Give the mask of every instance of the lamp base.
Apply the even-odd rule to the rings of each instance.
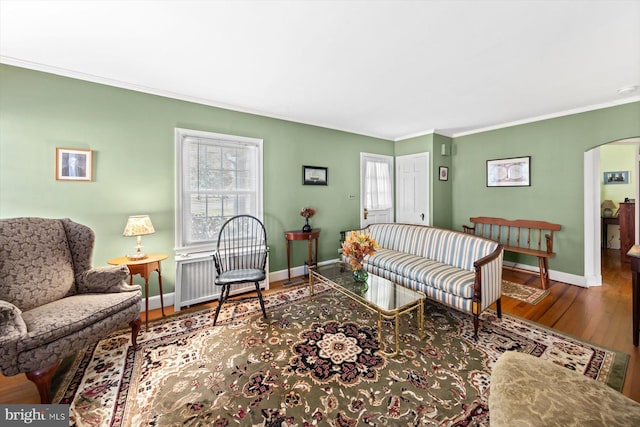
[[[126,255],[127,259],[131,260],[132,261],[136,261],[144,259],[148,256],[147,255],[142,253],[137,253],[133,255]]]

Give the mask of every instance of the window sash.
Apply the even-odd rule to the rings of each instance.
[[[369,159],[365,159],[364,195],[364,207],[371,210],[382,209],[388,209],[393,206],[392,193],[392,184],[390,166],[388,162]]]
[[[214,249],[217,243],[219,230],[227,219],[240,214],[249,214],[262,219],[263,211],[262,140],[250,138],[183,129],[176,129],[177,187],[176,226],[176,250],[184,252],[196,252]]]

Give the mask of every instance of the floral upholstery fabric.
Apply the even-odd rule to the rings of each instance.
[[[491,373],[489,404],[491,427],[510,426],[581,426],[640,426],[640,403],[634,401],[606,385],[564,367],[556,365],[552,362],[529,355],[508,350],[498,359]]]
[[[98,321],[110,317],[116,312],[122,311],[137,303],[136,293],[126,292],[122,293],[78,295],[66,298],[44,305],[23,313],[22,318],[27,328],[28,332],[17,345],[18,351],[30,350],[40,345],[54,341],[62,337],[89,327]]]
[[[139,286],[130,286],[126,281],[128,273],[126,266],[90,267],[95,236],[91,229],[67,219],[22,218],[0,219],[0,369],[5,376],[42,369],[100,339],[109,333],[126,325],[139,317],[141,293]]]
[[[38,218],[18,218],[0,220],[0,299],[11,303],[23,311],[57,300],[74,293],[74,268],[64,227],[61,221]]]

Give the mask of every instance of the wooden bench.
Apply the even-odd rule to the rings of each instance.
[[[472,217],[469,221],[475,225],[471,226],[463,225],[464,232],[497,241],[503,245],[504,250],[538,257],[542,289],[546,289],[549,280],[548,259],[554,257],[553,246],[553,233],[561,229],[560,225],[543,221],[529,220],[507,220],[502,218],[486,217]]]

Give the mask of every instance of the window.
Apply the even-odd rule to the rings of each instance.
[[[364,207],[370,209],[389,209],[393,207],[392,191],[391,168],[390,162],[385,158],[378,159],[370,157],[365,157],[364,184]]]
[[[263,140],[185,129],[176,129],[177,204],[176,211],[176,250],[187,252],[205,251],[215,248],[219,230],[227,219],[240,214],[250,214],[262,220],[263,209],[262,204],[262,148]]]

